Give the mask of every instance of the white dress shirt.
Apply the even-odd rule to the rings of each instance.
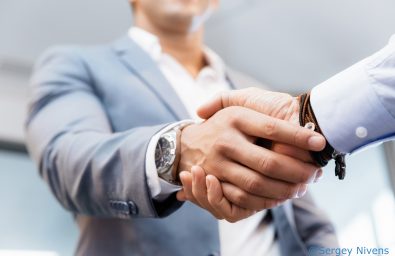
[[[388,45],[373,55],[365,59],[314,88],[311,93],[311,103],[318,122],[325,136],[330,144],[337,150],[344,153],[351,153],[372,143],[382,142],[389,139],[394,138],[395,132],[395,34],[391,39]]]
[[[219,92],[231,89],[226,77],[225,66],[221,58],[208,48],[204,48],[205,56],[209,65],[205,67],[201,70],[196,78],[193,78],[179,62],[171,56],[163,52],[158,39],[156,36],[136,27],[132,27],[129,31],[129,35],[143,50],[147,52],[156,63],[179,97],[192,118],[197,119],[196,111],[198,107]],[[262,222],[267,211],[263,211],[234,225],[225,221],[219,221],[219,230],[221,246],[221,255],[271,255],[275,256],[279,255],[278,243],[275,240],[275,234],[274,225]],[[173,192],[179,190],[180,187],[172,185],[159,178],[157,172],[154,158],[156,145],[160,136],[165,132],[178,124],[172,124],[164,129],[153,137],[150,142],[148,147],[146,159],[146,169],[149,188],[154,199],[158,200],[162,200],[168,196]]]

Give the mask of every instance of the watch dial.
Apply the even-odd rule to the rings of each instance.
[[[155,153],[155,159],[156,167],[159,169],[170,166],[171,164],[172,157],[171,152],[171,146],[168,140],[161,138],[158,142]]]

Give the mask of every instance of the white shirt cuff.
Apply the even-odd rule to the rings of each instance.
[[[324,135],[330,144],[338,151],[344,153],[351,153],[372,143],[387,140],[394,136],[395,128],[395,120],[387,108],[383,104],[385,97],[390,98],[390,94],[382,94],[378,93],[383,86],[380,82],[372,77],[372,73],[380,72],[382,70],[395,69],[394,61],[386,63],[394,52],[392,48],[386,47],[374,55],[358,63],[314,88],[311,93],[311,104],[320,127]],[[395,84],[387,85],[386,89],[395,92]],[[395,102],[393,98],[392,96],[391,102]],[[392,55],[392,60],[395,59]]]

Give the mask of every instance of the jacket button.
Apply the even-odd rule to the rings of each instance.
[[[137,215],[138,213],[138,208],[136,204],[132,201],[130,201],[128,202],[129,208],[129,213],[132,215]]]

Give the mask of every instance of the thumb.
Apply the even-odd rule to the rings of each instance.
[[[203,119],[207,119],[214,115],[217,112],[224,108],[225,108],[229,106],[229,99],[230,97],[229,92],[221,92],[223,93],[219,93],[216,95],[211,99],[198,108],[197,113],[199,117]]]

